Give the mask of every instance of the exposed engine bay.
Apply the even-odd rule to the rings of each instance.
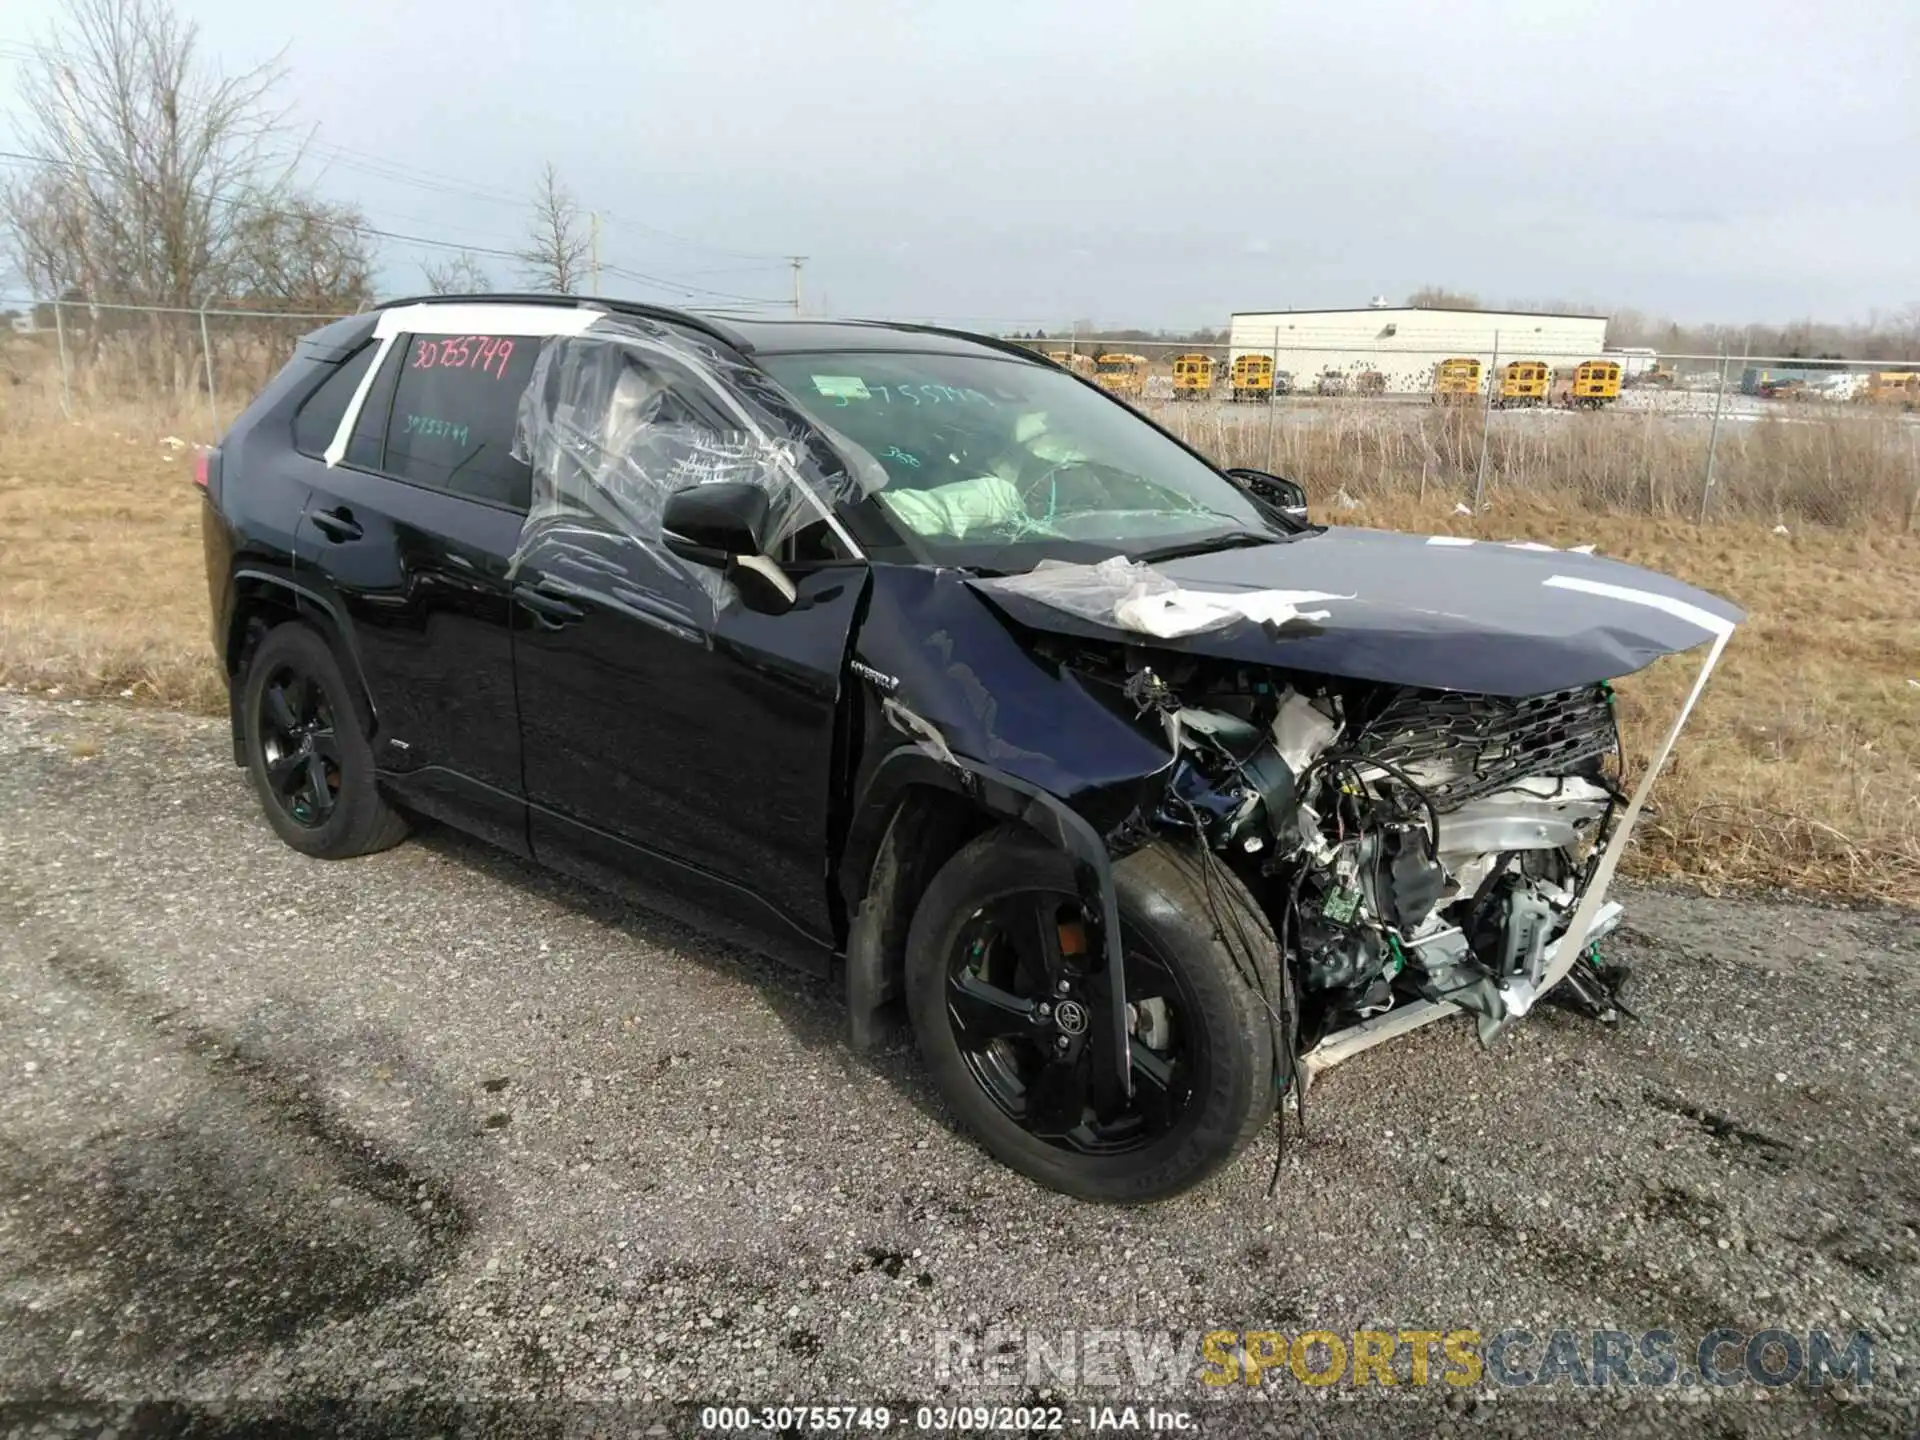
[[[1124,679],[1102,665],[1142,722],[1162,725],[1176,761],[1156,814],[1141,817],[1150,831],[1195,833],[1244,883],[1270,919],[1292,971],[1299,1010],[1295,1043],[1304,1054],[1320,1040],[1410,1003],[1446,1001],[1475,1015],[1483,1044],[1529,1010],[1542,990],[1551,946],[1567,928],[1625,799],[1619,787],[1619,738],[1611,687],[1603,682],[1518,700],[1311,677],[1145,650],[1128,652]],[[1092,658],[1077,646],[1076,669]]]

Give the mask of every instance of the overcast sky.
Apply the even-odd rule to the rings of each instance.
[[[500,249],[519,243],[526,195],[550,158],[586,207],[603,210],[607,262],[736,296],[787,297],[786,254],[803,254],[808,309],[1048,328],[1075,317],[1143,326],[1221,324],[1232,310],[1350,306],[1433,282],[1508,301],[1584,301],[1708,320],[1858,319],[1920,299],[1920,0],[1436,3],[969,0],[596,0],[331,0],[301,5],[182,0],[211,52],[235,68],[285,48],[288,102],[318,136],[319,186],[389,228]],[[47,0],[6,0],[0,42],[39,41],[56,7]],[[383,250],[385,288],[420,289],[419,252],[394,243]],[[374,157],[438,177],[432,190],[367,174]],[[0,99],[11,100],[18,63],[0,59]],[[662,298],[671,293],[609,278],[605,289]],[[485,260],[497,285],[516,280],[512,261]]]

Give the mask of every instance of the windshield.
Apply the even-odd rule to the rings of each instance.
[[[1255,535],[1283,538],[1257,507],[1228,480],[1128,410],[1069,375],[1043,365],[983,356],[837,352],[763,357],[762,364],[810,416],[883,473],[886,480],[859,504],[876,508],[917,559],[1000,572],[1025,571],[1046,558],[1093,560]]]

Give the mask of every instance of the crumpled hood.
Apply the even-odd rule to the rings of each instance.
[[[1353,528],[1333,527],[1273,545],[1233,549],[1157,563],[1151,568],[1178,586],[1198,592],[1311,591],[1336,597],[1299,606],[1324,618],[1275,625],[1246,620],[1172,640],[1149,636],[1002,587],[990,578],[969,581],[975,591],[1012,620],[1030,628],[1377,682],[1509,696],[1531,695],[1617,677],[1725,634],[1746,617],[1742,610],[1717,596],[1638,566],[1524,542],[1494,542]]]

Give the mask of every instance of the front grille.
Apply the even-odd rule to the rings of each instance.
[[[1518,699],[1480,695],[1420,691],[1400,694],[1363,727],[1352,749],[1360,758],[1392,763],[1420,785],[1438,811],[1446,811],[1528,776],[1559,776],[1577,772],[1582,762],[1615,750],[1617,742],[1610,687],[1599,684]]]

